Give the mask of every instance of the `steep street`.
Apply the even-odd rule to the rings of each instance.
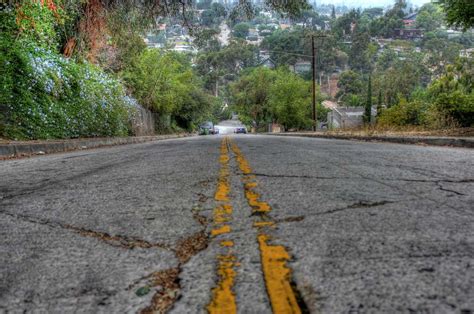
[[[177,139],[21,159],[0,161],[0,312],[33,311],[54,313],[83,312],[122,313],[126,312],[217,313],[363,313],[367,312],[470,313],[474,310],[474,151],[469,149],[260,135],[220,135]]]

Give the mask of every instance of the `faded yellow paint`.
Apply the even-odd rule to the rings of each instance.
[[[222,240],[220,243],[222,249],[227,251],[227,255],[221,255],[217,256],[218,262],[217,274],[219,278],[217,285],[212,291],[212,299],[207,307],[208,313],[228,313],[232,314],[237,312],[237,306],[234,293],[232,291],[236,274],[234,267],[238,266],[235,256],[231,254],[231,248],[235,243],[231,240]],[[216,191],[214,197],[219,204],[214,208],[213,217],[215,228],[210,232],[213,237],[231,232],[231,228],[227,223],[232,220],[232,206],[229,202],[230,187],[229,178],[230,173],[229,168],[229,157],[228,142],[227,137],[222,140],[220,148],[220,156],[219,161],[221,165]]]
[[[230,187],[227,179],[223,178],[219,178],[218,184],[217,187],[215,194],[215,200],[218,201],[228,201],[229,199],[228,194],[229,196],[230,188]]]
[[[219,262],[218,269],[219,283],[217,287],[212,290],[213,294],[211,303],[207,307],[208,312],[212,314],[235,313],[237,312],[237,307],[235,299],[235,295],[232,290],[234,283],[236,273],[234,269],[235,263],[235,257],[232,255],[222,255],[218,257]]]
[[[223,240],[225,241],[221,241],[220,244],[221,246],[226,247],[230,247],[234,246],[234,242],[231,240]]]
[[[238,147],[235,143],[231,143],[231,148],[234,153],[235,153],[236,157],[239,167],[243,174],[247,175],[252,173],[252,170],[249,164]]]
[[[228,204],[223,204],[225,205],[217,206],[214,210],[214,223],[217,224],[228,222],[231,220],[232,208],[232,206]]]
[[[290,257],[284,246],[268,245],[269,236],[261,233],[258,237],[259,246],[261,254],[261,259],[267,290],[274,313],[302,313],[290,283],[291,275],[291,271],[286,265]]]
[[[265,202],[259,201],[260,195],[252,190],[250,189],[246,189],[245,192],[245,196],[249,204],[255,212],[267,212],[271,211],[271,207]]]
[[[258,228],[259,227],[263,227],[272,226],[276,223],[272,221],[256,221],[258,222],[254,222],[253,226]]]
[[[223,204],[221,207],[222,211],[229,215],[232,214],[232,206],[229,204]]]
[[[290,256],[285,247],[278,245],[268,245],[270,238],[264,231],[266,227],[273,226],[276,222],[267,220],[254,222],[253,226],[260,229],[257,237],[261,258],[262,268],[266,287],[274,314],[275,313],[302,313],[294,291],[291,285],[291,270],[286,264],[290,260]],[[236,156],[239,167],[243,174],[243,178],[245,195],[248,203],[255,212],[262,212],[267,213],[272,210],[269,204],[260,200],[260,194],[255,191],[258,185],[254,175],[252,173],[252,169],[240,150],[235,143],[231,143],[231,147]]]
[[[211,230],[211,235],[213,236],[217,236],[223,234],[229,233],[231,230],[230,226],[228,225],[223,225],[217,228],[213,228],[215,229]]]

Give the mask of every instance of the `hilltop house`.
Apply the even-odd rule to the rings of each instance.
[[[294,72],[299,74],[311,71],[312,66],[310,61],[298,61],[292,66],[290,66],[290,70]]]
[[[418,12],[414,12],[414,13],[409,14],[404,17],[403,21],[405,28],[410,29],[415,28],[416,24],[416,18],[418,14]]]
[[[424,34],[422,29],[414,29],[416,28],[410,29],[405,28],[401,29],[395,29],[394,36],[395,38],[400,39],[407,40],[414,39],[418,39],[423,38]]]
[[[363,107],[333,107],[328,114],[327,119],[329,128],[354,128],[359,127],[363,125],[363,119],[365,108]],[[375,118],[377,114],[377,110],[373,106],[372,110],[371,115],[372,116],[371,121],[375,121]]]

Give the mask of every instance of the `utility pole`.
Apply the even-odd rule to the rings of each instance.
[[[317,131],[317,122],[316,103],[316,76],[315,78],[316,72],[316,61],[315,50],[314,35],[311,36],[312,44],[312,109],[313,131]]]
[[[312,111],[313,127],[313,131],[317,131],[317,120],[316,99],[316,69],[317,71],[316,64],[316,54],[315,41],[315,37],[320,38],[328,37],[325,35],[320,35],[316,36],[312,35],[311,37],[312,43]],[[321,83],[321,77],[320,79],[320,85]]]

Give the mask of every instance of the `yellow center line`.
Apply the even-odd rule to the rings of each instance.
[[[219,278],[217,285],[212,291],[212,298],[207,307],[208,312],[212,314],[216,313],[228,313],[232,314],[237,312],[237,307],[233,288],[236,275],[234,268],[238,266],[236,259],[231,250],[234,244],[233,240],[221,240],[220,246],[228,252],[222,255],[217,256],[218,265],[217,270],[217,274]],[[229,223],[232,219],[232,206],[229,202],[230,185],[229,178],[230,173],[229,168],[229,159],[228,139],[227,137],[222,140],[220,148],[220,156],[219,161],[221,165],[217,186],[214,198],[218,203],[213,212],[214,227],[211,231],[211,235],[215,237],[232,232]]]
[[[271,245],[267,242],[271,241],[271,237],[265,233],[265,227],[273,226],[276,222],[270,220],[254,222],[254,227],[259,229],[257,237],[265,283],[272,308],[274,313],[301,313],[302,311],[297,301],[296,294],[291,284],[291,276],[292,270],[288,267],[287,263],[291,258],[285,247],[280,245]],[[270,205],[260,199],[260,194],[255,191],[258,184],[249,164],[236,144],[232,142],[231,147],[236,157],[239,167],[243,174],[245,196],[249,205],[255,213],[259,213],[265,215],[264,217],[268,218],[267,214],[272,210]]]

